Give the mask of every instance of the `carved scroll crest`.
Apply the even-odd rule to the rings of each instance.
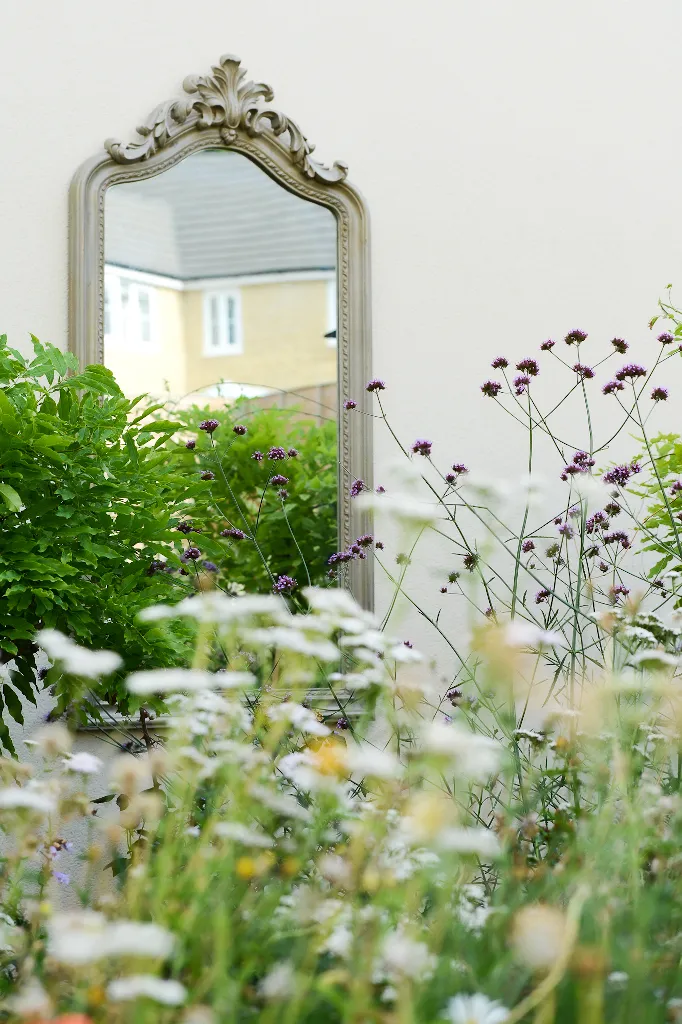
[[[183,82],[185,96],[165,102],[155,109],[145,123],[136,129],[142,140],[126,143],[112,139],[105,141],[105,148],[113,160],[122,164],[136,163],[150,158],[179,136],[193,129],[218,128],[222,142],[228,147],[236,140],[238,132],[242,131],[251,137],[268,134],[279,139],[288,152],[292,162],[307,177],[328,183],[341,182],[347,177],[347,166],[336,161],[331,168],[310,158],[314,148],[294,121],[270,106],[274,98],[273,90],[267,84],[245,81],[246,71],[241,68],[239,58],[225,54],[209,76],[189,75]]]

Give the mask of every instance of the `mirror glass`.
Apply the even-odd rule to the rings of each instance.
[[[147,404],[165,403],[155,414],[182,424],[177,437],[186,447],[186,472],[196,478],[212,472],[192,511],[193,525],[201,523],[202,545],[194,534],[186,534],[217,569],[216,581],[234,589],[272,589],[282,576],[295,580],[298,587],[327,580],[327,559],[337,546],[337,318],[336,222],[332,211],[289,193],[244,155],[229,150],[206,150],[193,154],[155,177],[110,186],[105,193],[104,359],[127,398],[145,393]],[[219,421],[213,432],[199,426],[206,421]]]

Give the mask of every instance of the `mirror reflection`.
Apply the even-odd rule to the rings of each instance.
[[[204,150],[154,177],[109,187],[105,203],[104,359],[127,398],[146,393],[146,403],[165,406],[154,415],[169,417],[179,425],[177,438],[186,447],[185,470],[207,485],[195,500],[186,546],[201,547],[202,558],[185,562],[185,573],[198,572],[206,561],[217,583],[236,589],[277,589],[281,577],[296,581],[291,590],[327,579],[327,559],[337,545],[337,344],[336,221],[331,211],[290,194],[242,154],[224,150]],[[207,422],[219,424],[210,431],[200,425]]]

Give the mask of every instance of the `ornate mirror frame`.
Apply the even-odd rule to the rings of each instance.
[[[371,530],[368,513],[356,509],[349,494],[354,477],[372,485],[372,407],[364,387],[371,374],[371,337],[369,228],[367,208],[360,194],[346,181],[347,167],[339,161],[329,168],[312,158],[313,148],[295,122],[270,106],[275,96],[268,85],[248,81],[238,58],[226,54],[207,76],[189,75],[183,82],[184,96],[162,103],[137,130],[140,139],[128,143],[107,139],[104,151],[86,162],[76,172],[70,188],[69,289],[69,346],[83,364],[103,362],[104,256],[104,210],[106,189],[112,185],[147,178],[163,172],[193,153],[204,149],[227,148],[244,154],[286,190],[333,211],[337,224],[339,491],[339,549],[344,549],[358,536]],[[349,562],[348,585],[358,601],[367,609],[373,606],[373,562],[369,559]],[[357,402],[357,410],[344,416],[343,403],[349,398]]]

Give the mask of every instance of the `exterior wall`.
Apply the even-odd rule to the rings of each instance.
[[[182,303],[183,293],[165,288],[154,288],[156,338],[148,344],[129,345],[121,341],[105,342],[105,363],[113,372],[123,392],[132,397],[146,390],[155,395],[168,391],[172,394],[184,394],[186,390],[186,361],[183,334]]]

